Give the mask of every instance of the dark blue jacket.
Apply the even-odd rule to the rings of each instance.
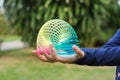
[[[117,66],[116,71],[116,80],[120,80],[120,28],[113,37],[104,45],[102,46],[104,47],[98,48],[92,48],[94,49],[90,48],[81,48],[85,53],[85,57],[81,59],[79,59],[73,63],[83,65],[98,66]]]

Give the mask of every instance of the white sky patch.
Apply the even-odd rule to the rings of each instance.
[[[3,4],[4,0],[0,0],[0,15],[4,13]]]
[[[118,0],[118,4],[120,5],[120,0]]]
[[[3,0],[0,0],[0,7],[3,7]]]

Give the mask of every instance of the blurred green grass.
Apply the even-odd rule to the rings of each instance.
[[[0,79],[3,80],[114,80],[115,74],[115,67],[100,67],[82,66],[69,64],[55,63],[46,63],[42,62],[35,57],[31,52],[32,49],[33,51],[33,48],[25,48],[27,49],[18,50],[8,51],[0,52]]]

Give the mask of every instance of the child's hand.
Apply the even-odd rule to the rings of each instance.
[[[34,53],[41,61],[46,62],[51,62],[49,63],[58,62],[67,63],[71,63],[79,59],[84,57],[85,55],[83,51],[79,48],[77,46],[73,46],[72,48],[76,53],[76,55],[71,57],[63,57],[59,56],[56,52],[56,50],[52,44],[51,43],[49,47],[50,51],[50,54],[47,54],[44,50],[42,54],[37,53],[37,50],[32,51],[32,53]]]

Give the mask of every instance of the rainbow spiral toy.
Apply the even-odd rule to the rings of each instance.
[[[68,56],[72,56],[76,54],[75,53],[72,49],[73,44],[74,45],[78,45],[78,38],[75,31],[74,30],[70,24],[62,20],[58,19],[52,19],[54,20],[50,20],[43,25],[40,30],[37,37],[37,49],[38,53],[40,53],[41,54],[43,50],[47,51],[45,52],[49,54],[50,53],[49,48],[49,44],[53,44],[56,50],[58,55],[66,57]]]

